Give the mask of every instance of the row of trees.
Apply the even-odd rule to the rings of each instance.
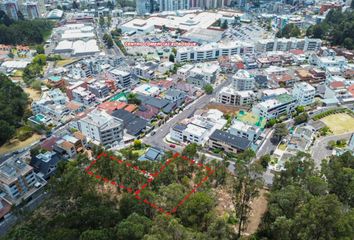
[[[22,88],[13,83],[6,75],[0,73],[0,145],[4,144],[8,140],[15,134],[15,130],[20,124],[25,113],[26,108],[28,99],[27,100],[27,95],[23,92]]]
[[[40,44],[44,42],[45,37],[49,35],[53,27],[52,23],[46,20],[41,19],[31,20],[22,20],[14,22],[8,19],[7,15],[2,11],[0,9],[0,44],[10,44],[14,45],[21,44],[29,45]]]
[[[312,26],[307,29],[306,35],[310,37],[319,38],[324,39],[328,41],[333,45],[338,45],[346,47],[348,49],[354,49],[354,12],[349,10],[344,12],[338,10],[332,9],[326,16],[325,20],[319,24]]]
[[[328,239],[354,239],[354,199],[353,195],[354,163],[354,157],[348,152],[340,156],[335,156],[323,162],[321,171],[315,170],[313,161],[308,154],[300,153],[291,159],[286,164],[286,170],[276,175],[275,180],[269,198],[268,209],[263,218],[261,226],[254,239],[291,240]]]

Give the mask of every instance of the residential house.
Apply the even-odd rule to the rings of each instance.
[[[32,157],[30,164],[35,170],[38,174],[41,177],[47,180],[48,179],[53,175],[55,174],[57,167],[58,162],[62,160],[61,159],[58,153],[54,151],[48,151],[44,153],[40,153],[37,155]]]
[[[123,121],[123,125],[126,130],[127,133],[133,136],[138,136],[146,130],[148,123],[148,121],[127,111],[122,109],[114,110],[111,114],[112,116]]]
[[[245,138],[244,138],[216,129],[210,136],[207,145],[209,149],[214,150],[216,149],[222,151],[229,153],[235,153],[235,154],[241,151],[243,151],[251,147],[251,141]]]
[[[145,152],[145,153],[137,159],[140,161],[160,161],[162,160],[165,153],[164,152],[162,149],[155,147],[149,147]]]

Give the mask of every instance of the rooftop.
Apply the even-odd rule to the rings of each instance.
[[[242,138],[220,130],[215,130],[210,137],[211,140],[223,142],[238,149],[245,150],[250,147],[251,143],[248,139]]]

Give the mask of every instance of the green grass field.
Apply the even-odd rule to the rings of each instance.
[[[354,132],[354,118],[348,114],[346,113],[337,113],[339,114],[335,114],[322,118],[321,121],[327,125],[333,133],[335,135],[352,132]]]

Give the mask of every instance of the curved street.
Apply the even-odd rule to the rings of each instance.
[[[349,140],[350,137],[352,133],[346,133],[344,134],[327,136],[319,139],[315,141],[315,143],[312,149],[312,158],[314,159],[315,165],[317,168],[321,168],[320,167],[322,160],[332,155],[332,150],[328,149],[327,147],[329,142],[331,141],[335,141],[343,139]]]

